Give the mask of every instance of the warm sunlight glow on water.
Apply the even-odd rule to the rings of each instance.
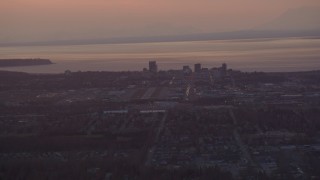
[[[313,70],[320,69],[320,39],[311,39],[291,38],[289,39],[267,39],[212,41],[172,42],[150,43],[124,44],[73,45],[65,46],[44,46],[40,47],[36,46],[16,47],[0,47],[0,58],[48,58],[57,64],[51,65],[27,67],[1,68],[1,70],[7,70],[40,73],[56,73],[63,72],[67,69],[74,71],[109,71],[132,70],[140,70],[144,67],[146,67],[149,60],[157,60],[160,69],[175,69],[180,68],[185,64],[190,65],[199,62],[208,67],[217,66],[224,62],[228,63],[230,68],[248,71],[294,71]]]

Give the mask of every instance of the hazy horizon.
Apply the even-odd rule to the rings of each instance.
[[[320,2],[316,0],[285,0],[281,1],[267,0],[258,1],[254,0],[228,0],[224,1],[218,0],[202,0],[198,1],[186,0],[168,0],[160,1],[138,0],[111,0],[107,1],[99,0],[72,0],[68,1],[56,0],[5,0],[0,3],[0,23],[2,28],[0,30],[0,43],[70,40],[89,39],[124,37],[137,37],[159,36],[224,32],[255,29],[272,30],[276,29],[285,30],[285,29],[302,30],[319,29],[318,10],[320,6]]]
[[[141,70],[148,65],[148,61],[153,60],[157,61],[160,70],[177,69],[181,69],[183,65],[188,65],[193,66],[194,63],[202,63],[204,67],[212,68],[220,65],[225,62],[233,69],[247,71],[297,71],[316,70],[320,69],[320,39],[298,38],[275,38],[271,39],[230,40],[198,41],[172,42],[136,43],[110,44],[73,45],[39,46],[0,47],[0,57],[8,59],[15,58],[48,58],[57,64],[52,65],[0,68],[0,70],[20,71],[32,73],[62,73],[68,69],[72,71],[114,71]]]

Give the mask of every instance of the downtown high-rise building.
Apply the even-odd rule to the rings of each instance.
[[[201,65],[202,64],[198,63],[194,65],[194,72],[198,73],[201,72]]]
[[[157,73],[158,69],[156,62],[157,61],[149,61],[149,71],[153,73]]]

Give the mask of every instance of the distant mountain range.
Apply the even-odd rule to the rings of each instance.
[[[141,37],[130,37],[108,38],[94,39],[72,40],[63,40],[55,41],[37,42],[9,43],[0,43],[0,46],[14,46],[57,45],[73,45],[96,44],[108,44],[131,43],[161,42],[190,41],[213,40],[249,39],[262,38],[276,38],[297,37],[316,38],[320,37],[320,7],[302,7],[304,8],[291,9],[286,12],[277,18],[258,27],[248,30],[229,32],[211,33],[191,34],[181,35],[163,36]]]
[[[320,7],[301,7],[303,8],[291,9],[290,9],[278,17],[271,21],[261,26],[256,28],[258,30],[271,30],[286,31],[291,30],[303,32],[303,31],[307,31],[307,32],[312,30],[315,31],[320,31]]]

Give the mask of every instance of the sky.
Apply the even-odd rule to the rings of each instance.
[[[154,36],[184,34],[234,31],[258,27],[271,21],[291,9],[306,7],[311,7],[320,6],[320,0],[159,0],[49,0],[0,0],[0,42],[27,42],[59,40],[88,39],[118,37],[143,36]]]

